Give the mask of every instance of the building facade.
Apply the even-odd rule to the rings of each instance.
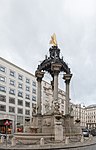
[[[92,105],[88,105],[90,106],[86,107],[86,124],[87,128],[92,129],[92,128],[96,128],[96,104]]]
[[[7,119],[10,123],[10,126],[8,127],[11,131],[11,133],[17,132],[19,131],[23,131],[23,127],[28,124],[30,125],[32,121],[33,115],[36,111],[37,97],[37,83],[36,78],[34,75],[19,67],[0,57],[0,132],[4,133],[5,132],[5,128],[4,124]],[[74,123],[76,123],[76,120],[80,120],[80,125],[82,128],[87,126],[88,128],[95,127],[96,127],[96,119],[95,121],[96,115],[96,105],[92,105],[87,107],[82,107],[82,105],[80,104],[74,104],[70,102],[70,106],[69,107],[71,115],[74,116]],[[53,99],[53,93],[51,84],[45,81],[42,81],[42,92],[41,97],[42,103],[41,101],[42,110],[42,114],[45,114],[51,111],[52,111]],[[58,93],[58,98],[59,106],[60,106],[59,110],[64,116],[65,112],[65,99],[66,101],[65,92],[59,88]]]
[[[7,118],[10,122],[11,120],[12,132],[16,132],[17,129],[22,130],[23,126],[24,125],[28,122],[30,123],[32,120],[32,115],[34,106],[36,106],[36,89],[37,91],[36,84],[36,80],[34,76],[28,72],[24,70],[9,62],[2,58],[0,58],[0,120],[4,120],[2,121],[0,126],[3,133],[4,127],[4,122]]]

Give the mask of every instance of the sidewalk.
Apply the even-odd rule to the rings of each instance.
[[[32,149],[36,150],[40,150],[40,149],[44,150],[55,149],[53,150],[58,149],[70,149],[68,148],[72,149],[71,148],[81,147],[85,147],[89,145],[90,146],[91,145],[95,145],[96,143],[96,137],[90,137],[89,139],[84,141],[85,142],[78,142],[67,144],[63,143],[63,142],[61,143],[57,143],[45,144],[41,146],[42,145],[24,145],[22,144],[14,146],[11,146],[11,144],[7,144],[7,148],[6,145],[6,143],[2,144],[0,144],[0,149],[4,150],[2,149],[8,149],[8,150],[12,149],[16,150],[20,149],[18,150],[23,149],[21,150],[25,149],[29,150],[27,149],[31,150],[30,149],[34,150]]]

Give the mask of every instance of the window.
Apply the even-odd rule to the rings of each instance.
[[[25,113],[26,115],[30,115],[30,110],[27,110],[26,108]]]
[[[9,103],[15,104],[15,98],[9,97]]]
[[[30,79],[26,78],[26,83],[30,83]]]
[[[16,77],[15,76],[15,72],[11,70],[10,71],[10,76]]]
[[[21,88],[22,90],[22,84],[20,83],[18,83],[18,88]]]
[[[33,86],[36,86],[36,82],[34,80],[32,83]]]
[[[2,95],[0,95],[0,101],[6,102],[6,96]]]
[[[17,116],[17,123],[23,124],[23,116]]]
[[[18,114],[23,114],[23,109],[22,108],[18,108]]]
[[[26,91],[30,91],[30,87],[28,86],[26,86]]]
[[[10,79],[10,85],[14,85],[13,86],[15,85],[15,81]]]
[[[23,92],[19,91],[18,90],[18,95],[19,97],[23,97]]]
[[[32,96],[32,100],[35,101],[36,101],[36,96]]]
[[[19,99],[18,100],[18,105],[24,106],[23,105],[23,101]]]
[[[30,95],[28,94],[27,93],[25,98],[27,99],[30,99]]]
[[[9,112],[15,113],[15,107],[13,107],[9,106]]]
[[[23,76],[19,74],[18,73],[18,78],[19,80],[23,80]]]
[[[2,86],[0,86],[0,91],[5,92],[6,92],[6,87]]]
[[[0,111],[6,111],[6,105],[0,105]]]
[[[5,82],[5,77],[0,76],[0,81]]]
[[[25,105],[26,107],[30,107],[30,102],[26,102],[25,100]]]
[[[1,66],[0,67],[0,71],[5,72],[5,67]]]
[[[32,93],[36,94],[36,89],[32,89]]]
[[[15,95],[15,90],[10,88],[9,90],[9,94],[11,94]]]

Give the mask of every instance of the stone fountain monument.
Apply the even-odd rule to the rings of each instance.
[[[31,140],[35,139],[35,142],[38,138],[40,141],[40,138],[44,138],[44,140],[56,141],[63,141],[65,136],[69,136],[69,135],[72,131],[73,126],[74,128],[74,123],[73,118],[70,114],[69,105],[69,96],[70,82],[72,75],[70,69],[66,63],[64,62],[63,58],[60,58],[60,50],[58,47],[55,34],[53,34],[53,36],[51,38],[50,44],[52,44],[52,46],[49,50],[49,57],[46,56],[45,60],[40,63],[42,64],[38,65],[36,72],[35,70],[35,75],[37,79],[37,113],[33,115],[33,121],[31,127],[26,131],[31,133],[29,133],[23,134],[27,137],[31,137],[29,139],[31,138]],[[44,76],[44,73],[45,71],[49,73],[52,77],[51,86],[52,86],[53,94],[53,104],[51,110],[45,114],[42,115],[41,110],[42,109],[41,106],[41,83]],[[58,93],[58,77],[60,72],[63,72],[64,74],[63,78],[65,85],[66,89],[65,94],[66,92],[65,110],[65,115],[60,114],[59,110]],[[70,126],[70,128],[67,127]],[[71,128],[71,132],[70,130]],[[49,100],[50,102],[50,99]]]
[[[50,56],[45,58],[45,60],[39,65],[38,66],[37,71],[36,69],[35,75],[37,79],[38,90],[37,91],[37,114],[33,116],[33,124],[34,128],[37,128],[37,133],[49,133],[54,136],[54,140],[57,141],[62,141],[63,139],[63,127],[66,121],[69,121],[70,116],[69,113],[69,86],[72,75],[70,71],[70,69],[67,64],[63,61],[63,58],[60,58],[60,50],[58,47],[56,39],[56,35],[54,34],[51,38],[50,44],[51,42],[52,46],[49,50],[49,52]],[[51,110],[49,113],[42,115],[41,112],[41,86],[42,78],[44,77],[44,73],[45,71],[49,73],[52,77],[53,81],[52,79],[51,83],[53,91],[53,105]],[[63,79],[65,80],[66,90],[66,95],[65,112],[65,116],[62,116],[59,111],[58,94],[58,76],[60,72],[64,72],[64,76]]]

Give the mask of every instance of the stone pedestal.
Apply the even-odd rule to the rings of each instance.
[[[61,122],[55,122],[55,131],[54,129],[55,133],[55,141],[63,141],[63,127]]]
[[[50,135],[54,136],[55,141],[63,141],[63,128],[62,124],[61,115],[51,114],[48,115],[36,116],[33,117],[33,121],[32,126],[34,128],[38,128],[37,131],[37,133],[48,134],[52,134]]]

